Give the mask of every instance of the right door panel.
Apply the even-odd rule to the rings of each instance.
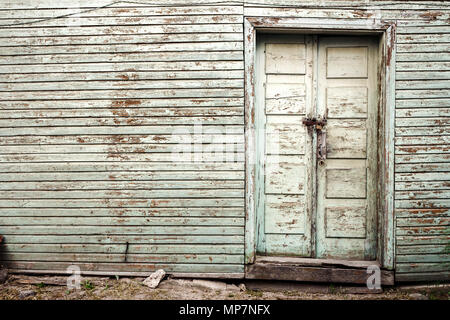
[[[317,117],[327,118],[327,123],[322,130],[318,130],[318,140],[325,140],[326,150],[326,158],[318,162],[317,171],[317,189],[316,254],[317,258],[337,258],[365,260],[371,260],[376,258],[377,172],[377,41],[369,37],[319,37],[317,69]]]

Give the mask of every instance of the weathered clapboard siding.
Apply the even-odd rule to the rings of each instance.
[[[82,1],[81,9],[71,4],[25,1],[0,6],[0,230],[6,241],[1,257],[13,269],[64,271],[69,264],[79,264],[83,271],[114,273],[148,272],[161,267],[169,272],[242,275],[244,258],[244,195],[243,18],[241,5],[217,5],[198,2],[192,6],[152,5],[97,1]],[[232,148],[224,147],[224,143],[233,143]]]
[[[427,23],[418,20],[414,23],[398,22],[397,88],[396,135],[395,202],[397,221],[396,272],[398,281],[428,280],[449,279],[450,267],[450,217],[449,204],[450,192],[449,137],[450,83],[448,79],[450,56],[447,44],[450,30],[439,17],[434,21]]]
[[[441,2],[432,1],[412,3],[400,2],[365,1],[343,2],[332,1],[311,3],[307,0],[300,5],[294,1],[265,0],[247,1],[243,12],[245,16],[268,17],[301,18],[306,24],[316,22],[323,18],[342,18],[349,24],[362,18],[375,18],[391,20],[397,22],[396,87],[395,189],[396,241],[396,281],[433,280],[449,279],[450,271],[450,254],[449,250],[450,238],[450,186],[449,181],[450,163],[450,113],[450,50],[449,7]]]
[[[385,19],[397,22],[395,153],[396,278],[400,281],[449,279],[450,155],[449,148],[450,126],[450,51],[449,6],[442,1],[349,1],[245,0],[219,4],[214,0],[199,0],[181,5],[179,0],[142,0],[135,3],[106,0],[39,0],[17,0],[0,2],[0,234],[6,235],[7,259],[15,270],[52,270],[60,272],[77,260],[82,269],[103,274],[145,272],[158,268],[180,273],[227,273],[239,277],[243,271],[244,233],[244,169],[243,16],[302,18],[306,25],[325,18],[345,19],[346,24],[357,24],[362,19]],[[235,157],[235,162],[223,162],[223,157],[207,154],[193,163],[195,149],[185,158],[172,161],[171,152],[179,142],[219,146],[231,140],[237,145],[226,155]],[[193,135],[199,121],[207,132]]]

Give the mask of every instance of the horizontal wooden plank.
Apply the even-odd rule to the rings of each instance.
[[[231,208],[212,208],[207,208],[123,208],[39,208],[0,208],[0,213],[2,217],[27,217],[75,217],[79,218],[86,217],[105,217],[109,218],[132,217],[148,218],[157,217],[240,217],[244,216],[244,212],[242,208],[237,207]]]
[[[0,199],[0,208],[183,208],[226,207],[244,207],[244,199],[240,197],[238,198],[175,198],[137,199],[118,199],[109,197],[108,199],[24,199],[6,200]]]
[[[431,136],[450,135],[450,126],[437,126],[435,127],[401,127],[395,128],[395,133],[397,137],[402,136]],[[402,109],[398,109],[396,110],[400,110]]]
[[[395,145],[401,146],[414,145],[422,145],[426,144],[433,145],[450,144],[450,136],[447,136],[443,135],[441,136],[406,136],[396,137],[395,140]],[[449,128],[450,130],[450,125]]]
[[[246,267],[246,279],[271,280],[275,279],[279,280],[294,281],[325,282],[336,283],[366,283],[367,279],[367,274],[365,269],[351,268],[315,267],[291,265],[289,264],[262,263],[254,263],[256,264],[251,264]],[[381,275],[383,284],[393,284],[394,278],[392,272],[383,270]]]
[[[395,199],[398,200],[409,199],[407,200],[424,199],[449,199],[450,197],[450,190],[428,190],[420,191],[416,190],[413,190],[409,191],[396,191],[395,194]]]
[[[64,162],[60,163],[56,162],[30,163],[19,162],[17,163],[0,163],[0,172],[4,173],[25,172],[65,172],[86,172],[93,173],[102,172],[113,175],[119,172],[127,171],[131,174],[137,174],[141,171],[157,171],[164,175],[173,171],[177,172],[184,171],[197,171],[200,177],[203,171],[219,170],[236,171],[244,171],[244,166],[242,162],[229,162],[217,163],[181,162],[177,161],[165,162],[113,162]],[[232,172],[229,176],[233,176]]]
[[[2,254],[2,259],[9,261],[21,261],[58,262],[65,262],[69,261],[73,263],[83,262],[98,263],[118,263],[122,262],[137,263],[168,263],[170,264],[179,263],[202,264],[200,263],[213,264],[243,264],[244,255],[218,254],[125,254],[122,253],[118,254],[105,253],[107,254],[83,253],[40,253],[30,252],[24,253],[6,252]]]
[[[448,88],[450,84],[450,80],[434,80],[430,79],[426,80],[415,80],[409,79],[411,80],[403,81],[396,81],[396,89],[401,90],[405,90],[426,89],[444,89]]]
[[[450,117],[450,108],[411,108],[409,109],[396,109],[396,117]],[[442,128],[442,130],[450,130],[450,128]],[[442,133],[446,133],[448,131],[443,131]]]
[[[191,144],[191,140],[187,140],[180,144],[117,144],[87,144],[49,145],[29,145],[25,147],[23,146],[2,146],[0,149],[0,154],[36,154],[40,153],[44,154],[49,153],[107,153],[109,154],[116,153],[120,154],[125,153],[164,153],[171,152],[175,153],[184,152],[194,153],[221,152],[244,152],[244,147],[243,143],[217,143],[213,141],[204,141],[203,143]]]
[[[397,29],[397,33],[400,34],[441,34],[450,33],[450,28],[446,25],[434,25],[430,24],[430,25],[415,26],[412,24],[405,24],[400,22]]]
[[[426,254],[438,254],[449,253],[449,249],[448,248],[445,244],[439,245],[433,244],[429,244],[431,245],[412,245],[398,246],[396,247],[396,251],[397,255],[405,255]]]
[[[450,207],[450,200],[448,199],[422,199],[418,200],[396,200],[395,203],[395,208],[446,208]]]
[[[161,80],[152,81],[142,80],[136,81],[132,80],[124,81],[85,81],[59,82],[44,82],[22,83],[0,83],[0,91],[10,91],[14,92],[21,91],[39,91],[45,96],[45,91],[61,91],[65,90],[70,91],[75,95],[83,95],[83,93],[74,91],[91,90],[138,90],[161,89],[196,89],[219,88],[244,88],[243,79],[211,79],[205,80],[197,79],[195,80],[171,80],[167,81]]]
[[[70,26],[35,28],[23,28],[19,26],[6,28],[0,28],[0,41],[5,41],[1,38],[28,37],[51,37],[72,36],[123,35],[141,35],[158,34],[201,33],[243,33],[243,26],[241,23],[237,24],[228,24],[214,23],[212,24],[186,24],[152,25],[132,25],[124,26],[120,25],[112,26]]]
[[[32,191],[36,190],[43,191],[54,191],[105,190],[155,190],[178,189],[235,189],[244,188],[244,180],[180,180],[162,180],[158,181],[67,181],[27,182],[2,182],[0,185],[1,192],[8,191]]]
[[[132,183],[136,182],[155,181],[174,181],[223,180],[224,183],[227,180],[244,180],[244,175],[243,171],[218,171],[142,171],[130,172],[126,171],[104,172],[38,172],[26,173],[22,172],[10,173],[0,173],[0,181],[5,183],[9,182],[42,181],[54,182],[61,181],[65,183],[68,181],[81,181],[88,182],[101,181],[128,182]],[[134,169],[131,165],[129,169]]]
[[[418,154],[449,153],[450,147],[450,145],[415,145],[413,146],[396,146],[395,149],[395,153],[398,154]]]
[[[166,5],[154,6],[145,6],[128,3],[124,6],[116,6],[110,7],[111,2],[105,2],[100,3],[96,0],[97,4],[92,3],[86,4],[85,1],[82,8],[78,7],[80,2],[66,1],[66,4],[56,5],[50,1],[40,2],[39,4],[28,2],[23,5],[15,2],[13,6],[4,6],[9,3],[2,4],[4,9],[13,8],[15,9],[20,8],[27,10],[1,10],[0,18],[5,18],[9,19],[14,18],[51,18],[69,15],[73,17],[95,17],[122,16],[127,17],[142,16],[202,15],[204,14],[209,15],[213,14],[218,15],[232,14],[233,15],[242,14],[242,6],[207,6],[199,6],[198,4],[205,1],[201,1],[189,6],[170,6],[166,1]],[[96,10],[85,10],[90,8]]]
[[[85,27],[92,26],[106,26],[149,25],[164,25],[187,24],[204,24],[227,23],[242,23],[243,19],[243,15],[235,15],[227,14],[225,15],[180,15],[166,16],[162,15],[154,16],[150,19],[144,16],[126,17],[128,16],[82,17],[78,15],[74,17],[68,16],[63,19],[48,19],[22,18],[4,19],[0,20],[0,27],[20,28],[57,27],[65,26],[66,27],[77,27],[81,26]]]
[[[397,37],[397,43],[446,43],[450,42],[450,32],[445,32],[447,33],[436,33],[438,34],[430,33],[424,34],[420,33],[410,34],[399,34]]]
[[[137,226],[135,227],[164,226],[222,226],[226,227],[231,226],[244,226],[244,218],[230,217],[157,217],[28,217],[25,219],[22,217],[9,217],[0,217],[0,228],[7,226],[47,226],[51,227],[58,226],[98,226],[104,227],[109,226],[120,227]]]
[[[432,163],[422,164],[418,163],[420,164],[397,164],[395,168],[396,173],[408,173],[429,172],[446,172],[450,171],[450,167],[448,163]]]
[[[242,235],[244,231],[244,227],[234,226],[19,226],[1,226],[0,231],[6,236],[11,234],[22,235],[45,235],[99,235],[103,234],[120,235],[132,234],[135,235],[160,235],[164,236],[171,235],[176,235],[213,234]]]
[[[424,181],[416,180],[418,181],[408,182],[395,182],[395,189],[401,191],[409,191],[430,190],[446,190],[450,189],[450,184],[448,180],[438,181]],[[412,180],[416,179],[415,177],[411,177],[413,178],[409,178]],[[412,173],[411,176],[415,176]]]
[[[395,122],[396,126],[401,127],[408,127],[434,126],[449,126],[450,124],[450,118],[443,117],[429,118],[424,118],[420,117],[418,118],[397,118]]]
[[[423,62],[444,61],[450,61],[450,56],[449,58],[447,54],[442,54],[442,52],[423,52],[419,53],[400,53],[396,54],[396,62]]]
[[[72,45],[98,45],[107,43],[110,44],[131,44],[138,45],[141,43],[171,43],[176,42],[180,43],[205,42],[242,41],[242,33],[239,32],[235,33],[182,33],[160,34],[140,34],[136,35],[132,34],[126,35],[109,35],[105,34],[92,36],[59,36],[37,37],[24,37],[4,38],[0,43],[0,47],[5,46],[49,46]]]
[[[159,189],[153,189],[151,190],[97,190],[93,192],[89,190],[78,190],[62,191],[58,190],[50,191],[41,191],[37,190],[29,191],[2,191],[0,195],[2,199],[86,199],[107,199],[112,198],[119,199],[123,198],[142,199],[167,198],[237,198],[244,197],[244,189]]]
[[[396,155],[395,159],[395,163],[422,163],[443,162],[450,162],[450,154],[441,154],[435,153],[437,154],[413,154],[415,155],[407,154],[402,154]]]
[[[396,80],[446,80],[450,79],[450,71],[416,71],[418,72],[412,71],[406,71],[404,72],[396,72]]]
[[[403,227],[424,226],[449,226],[450,224],[450,217],[444,217],[446,216],[442,217],[431,217],[423,218],[425,217],[416,218],[418,217],[398,218],[397,221],[397,227]]]
[[[114,145],[143,144],[174,144],[197,143],[244,143],[244,134],[225,134],[176,134],[170,135],[166,134],[158,135],[74,135],[66,136],[62,135],[56,136],[20,136],[0,137],[0,145],[6,145],[10,146],[15,145],[71,145],[76,144],[99,145],[116,144]],[[234,113],[235,108],[226,108],[230,113]],[[196,110],[193,110],[194,115]],[[213,107],[211,111],[214,112]]]
[[[442,253],[438,254],[425,254],[419,255],[421,254],[403,255],[396,255],[396,261],[398,264],[405,263],[440,263],[444,264],[449,263],[447,264],[450,268],[450,257],[450,253]]]
[[[396,63],[396,71],[446,71],[450,70],[450,62],[446,62],[439,61],[435,62],[400,62]],[[426,98],[428,97],[424,97],[422,98]]]
[[[213,273],[218,272],[231,273],[244,272],[244,264],[218,264],[206,263],[202,264],[190,263],[181,264],[152,262],[148,263],[130,263],[121,261],[120,263],[87,263],[79,262],[77,264],[83,272],[92,271],[97,271],[97,274],[103,274],[108,271],[112,275],[122,272],[130,273],[135,272],[141,272],[147,275],[159,269],[163,269],[168,273],[180,272],[187,273]],[[65,274],[67,274],[67,268],[74,263],[70,261],[66,262],[51,262],[47,261],[43,262],[37,261],[4,261],[10,272],[16,270],[45,270],[45,273],[52,273],[48,271],[61,271]]]
[[[119,72],[81,72],[59,73],[47,73],[44,75],[47,82],[60,82],[64,83],[74,81],[123,81],[127,82],[131,80],[133,81],[152,80],[169,80],[167,79],[178,80],[205,79],[239,79],[243,78],[243,70],[234,70],[220,71],[210,70],[206,71],[190,70],[188,71],[155,71],[151,72],[139,71],[133,72],[129,71]],[[43,73],[23,73],[21,74],[2,74],[1,80],[6,83],[22,83],[37,82],[39,83],[43,81]]]
[[[0,155],[0,162],[51,162],[74,161],[78,162],[85,161],[89,162],[96,161],[141,161],[168,162],[172,161],[199,162],[244,162],[244,153],[224,152],[221,150],[217,153],[212,150],[205,151],[204,153],[184,152],[181,149],[180,152],[158,153],[82,153],[68,154],[70,153],[56,154],[29,154],[25,155],[21,154],[12,154]]]
[[[169,127],[175,125],[196,125],[199,127],[203,125],[240,125],[244,123],[244,116],[224,116],[174,117],[133,117],[117,111],[117,117],[81,118],[50,118],[32,119],[34,118],[0,120],[0,128],[25,127],[82,127],[109,126],[166,126],[172,129],[172,132],[177,133],[177,127]],[[188,135],[186,142],[191,143]],[[160,148],[156,146],[155,150]],[[51,150],[52,148],[47,149]]]
[[[5,100],[37,100],[60,99],[64,99],[70,97],[77,99],[146,99],[153,98],[151,99],[167,98],[171,96],[179,98],[228,97],[243,97],[243,88],[226,88],[184,89],[144,89],[140,90],[132,89],[117,88],[116,90],[96,90],[70,91],[70,96],[68,96],[68,91],[34,91],[4,92],[0,92],[0,99]]]
[[[176,61],[212,61],[243,60],[243,55],[242,51],[208,51],[186,52],[162,52],[114,53],[108,54],[104,53],[74,54],[29,55],[11,55],[13,56],[0,55],[0,65],[14,65],[19,64],[23,65],[34,64],[44,64],[85,63],[97,63],[114,62],[118,63],[141,62]]]
[[[164,119],[168,117],[185,117],[214,116],[236,116],[243,115],[244,111],[243,107],[183,107],[177,108],[122,108],[88,109],[40,109],[18,110],[2,110],[2,119],[15,119],[38,118],[82,118],[86,117],[95,118],[124,117],[129,118],[138,117],[160,117],[160,119]]]
[[[56,253],[61,254],[74,253],[99,253],[122,254],[126,251],[129,254],[223,254],[236,255],[243,254],[244,248],[243,244],[238,245],[234,244],[207,245],[203,244],[177,244],[179,245],[165,244],[153,245],[129,243],[128,248],[126,243],[116,244],[44,244],[40,243],[30,244],[9,244],[4,244],[4,250],[8,252],[23,253]]]
[[[112,117],[100,117],[96,118],[92,117],[80,118],[40,118],[6,119],[0,119],[0,128],[23,127],[56,127],[60,126],[67,127],[72,127],[83,126],[89,127],[101,125],[108,126],[150,126],[155,125],[159,126],[184,125],[239,125],[244,123],[244,115],[234,116],[192,116],[184,117],[180,116],[170,117],[164,117],[140,116],[134,117],[117,109],[113,111],[117,114]],[[177,132],[176,128],[172,128],[173,132]]]
[[[210,134],[241,133],[243,132],[243,125],[202,125],[198,122],[197,125],[161,126],[156,125],[154,126],[136,125],[132,126],[95,126],[85,127],[81,126],[77,127],[62,126],[58,127],[15,127],[13,131],[9,128],[0,128],[0,136],[16,136],[29,135],[33,136],[52,135],[91,135],[129,135],[154,134],[158,135],[175,134],[185,135],[190,134],[194,134],[196,129],[198,133],[207,132]]]
[[[396,109],[399,108],[439,108],[450,107],[450,103],[449,99],[443,98],[445,99],[428,99],[423,98],[419,99],[397,99],[396,102]]]
[[[430,52],[449,52],[450,50],[450,44],[448,43],[434,43],[431,45],[428,43],[402,43],[404,44],[399,43],[396,48],[398,53],[404,53],[408,52],[409,53]]]
[[[187,44],[183,42],[133,43],[131,44],[112,43],[102,44],[78,45],[69,43],[65,45],[51,46],[52,45],[19,46],[14,46],[10,44],[6,44],[0,43],[1,49],[1,55],[18,55],[61,54],[76,54],[127,53],[153,52],[190,51],[215,51],[238,50],[243,50],[243,43],[241,39],[234,41],[195,42]]]
[[[144,3],[140,2],[133,3],[124,1],[112,4],[105,0],[97,0],[93,1],[83,0],[78,0],[78,6],[68,0],[61,0],[57,3],[54,3],[49,0],[41,0],[38,4],[31,0],[16,0],[15,2],[2,4],[4,9],[23,8],[29,9],[40,8],[73,8],[79,6],[83,8],[90,8],[102,5],[110,5],[114,8],[125,7],[140,7]],[[339,4],[345,8],[357,6],[363,9],[374,9],[379,8],[378,4],[382,4],[383,8],[392,9],[402,9],[419,10],[424,8],[437,10],[442,8],[442,2],[438,1],[416,2],[396,1],[398,2],[381,1],[374,3],[369,3],[364,0],[345,0],[330,0],[326,4],[334,5]],[[223,5],[236,5],[240,3],[248,7],[270,7],[283,5],[287,7],[294,7],[298,5],[298,0],[250,0],[248,1],[225,1],[220,3]],[[154,0],[148,5],[153,5],[157,7],[167,7],[179,5],[179,0]],[[213,0],[199,0],[195,2],[188,2],[192,6],[196,5],[200,6],[211,5],[217,5],[217,1]],[[435,16],[431,14],[421,18],[429,20]],[[423,23],[423,21],[418,21]]]
[[[418,90],[420,89],[414,90],[396,90],[396,98],[402,99],[431,98],[450,98],[450,91],[447,86],[446,88],[442,89],[434,89]]]
[[[397,236],[434,236],[432,235],[440,236],[449,235],[450,233],[450,226],[416,226],[412,227],[398,227],[396,233]]]
[[[243,61],[168,61],[150,62],[128,62],[116,63],[112,62],[96,63],[85,63],[73,64],[69,63],[63,64],[40,64],[18,65],[0,65],[0,73],[42,73],[65,72],[127,72],[144,71],[148,72],[153,71],[173,71],[218,70],[239,70],[243,69]]]
[[[115,99],[103,100],[99,99],[89,100],[55,100],[33,101],[0,101],[0,109],[4,110],[33,109],[71,109],[120,108],[126,109],[129,108],[160,108],[197,107],[230,107],[243,106],[243,97],[227,97],[217,98],[213,97],[179,98],[171,97],[173,98],[147,99]]]
[[[412,235],[397,235],[396,238],[396,242],[398,246],[403,245],[415,245],[413,246],[420,245],[448,245],[448,244],[450,240],[450,235],[418,235],[420,236],[415,235],[411,236]]]
[[[34,246],[38,246],[46,244],[51,244],[59,246],[65,244],[71,245],[76,244],[82,244],[86,245],[93,244],[107,247],[112,244],[126,245],[127,242],[133,245],[141,245],[152,246],[156,249],[161,245],[169,245],[173,248],[183,245],[188,245],[192,247],[193,245],[206,244],[209,246],[215,245],[224,246],[232,244],[242,246],[244,239],[244,235],[233,235],[229,234],[217,235],[149,235],[138,235],[134,234],[130,235],[76,235],[30,235],[10,234],[5,239],[5,245],[23,246],[28,244]]]
[[[322,8],[306,8],[286,7],[270,7],[246,6],[244,9],[244,16],[267,17],[303,17],[308,18],[312,17],[319,18],[330,18],[355,19],[370,18],[382,14],[383,19],[423,19],[430,16],[431,13],[427,10],[422,10],[386,9],[382,11],[380,7],[368,9],[351,6],[351,10],[343,8],[341,2],[336,7],[332,9],[328,7]],[[436,14],[439,19],[445,19],[450,17],[450,15],[444,12],[438,10]],[[281,6],[286,2],[284,2],[278,4]]]
[[[396,272],[401,273],[412,273],[433,272],[439,272],[443,271],[448,273],[448,270],[450,270],[450,263],[417,263],[411,262],[413,263],[397,263],[396,266]]]
[[[395,176],[395,180],[396,182],[405,181],[449,181],[450,179],[450,174],[449,169],[447,163],[447,168],[446,172],[420,172],[396,173]]]
[[[395,213],[397,218],[431,218],[443,216],[447,217],[450,216],[450,208],[444,208],[440,209],[397,209]]]

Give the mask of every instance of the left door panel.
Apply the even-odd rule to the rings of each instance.
[[[257,250],[258,254],[277,255],[311,256],[311,227],[313,170],[312,135],[303,124],[302,120],[313,115],[312,91],[313,43],[312,37],[300,35],[261,35],[258,41],[256,61],[257,79],[256,90],[257,98],[256,117],[257,157],[257,172],[256,176],[257,190]]]

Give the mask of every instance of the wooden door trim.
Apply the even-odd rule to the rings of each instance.
[[[256,164],[255,160],[256,146],[255,119],[255,67],[257,31],[295,32],[312,34],[317,33],[328,33],[345,35],[362,33],[381,34],[380,41],[378,103],[378,107],[381,113],[379,128],[379,138],[380,146],[379,159],[381,180],[379,184],[379,206],[380,210],[378,220],[378,245],[377,260],[383,268],[393,269],[395,260],[395,239],[394,192],[394,131],[395,109],[395,46],[396,26],[395,22],[377,19],[355,19],[343,21],[339,19],[270,18],[263,17],[244,17],[244,36],[245,90],[244,94],[245,124],[245,211],[246,215],[245,232],[245,264],[255,263],[256,253],[256,207],[255,198],[256,186],[255,182]]]

